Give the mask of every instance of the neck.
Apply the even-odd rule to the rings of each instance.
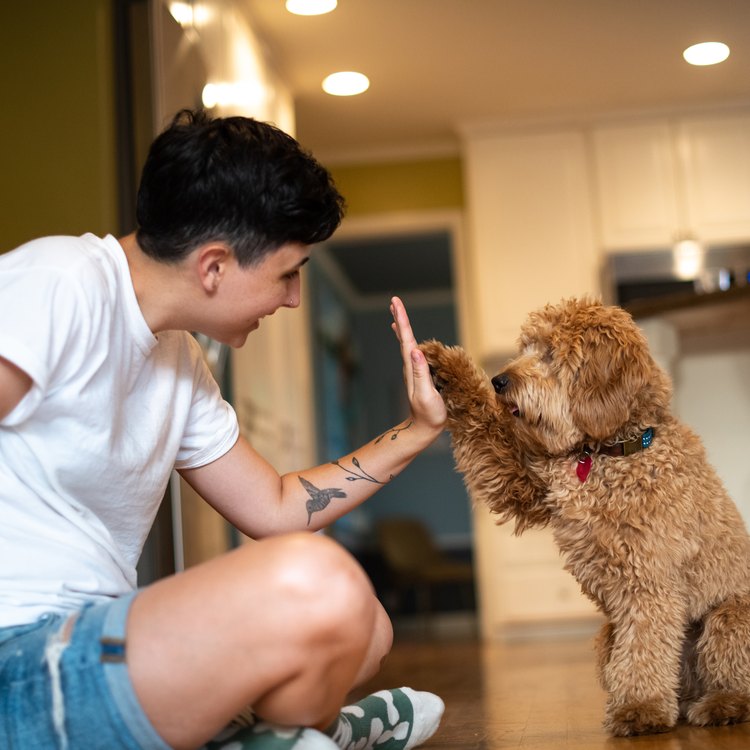
[[[186,275],[181,265],[162,263],[146,255],[140,247],[134,233],[118,239],[126,257],[136,298],[147,325],[154,334],[167,330],[187,329],[180,317],[190,305],[185,305],[184,287],[187,282]]]

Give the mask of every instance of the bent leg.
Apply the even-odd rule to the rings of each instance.
[[[359,686],[374,677],[380,670],[383,661],[390,652],[393,644],[393,630],[391,621],[380,601],[374,598],[374,623],[365,657],[354,681],[353,687]]]
[[[697,672],[704,695],[687,709],[688,722],[697,725],[711,725],[736,723],[750,720],[750,617],[750,596],[737,596],[729,599],[718,606],[705,617],[704,627],[697,643]]]
[[[357,563],[340,546],[320,535],[294,534],[253,543],[180,574],[158,582],[141,592],[133,603],[127,625],[128,666],[136,694],[158,733],[176,750],[197,748],[216,733],[249,703],[261,718],[278,724],[326,727],[334,718],[356,680],[375,672],[391,641],[369,581]]]

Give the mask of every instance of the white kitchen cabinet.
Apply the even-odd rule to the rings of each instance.
[[[596,126],[592,131],[593,157],[602,246],[608,250],[639,250],[669,247],[680,238],[691,237],[708,244],[732,244],[750,240],[750,114],[733,114],[643,121]]]
[[[602,245],[608,249],[663,248],[674,243],[676,229],[681,223],[677,194],[673,136],[668,122],[598,127],[593,133],[593,143]]]
[[[685,173],[684,183],[687,219],[693,232],[699,239],[717,244],[750,241],[750,114],[743,116],[705,118],[684,120],[678,124],[678,144]]]
[[[562,559],[549,529],[533,529],[525,531],[520,537],[513,535],[513,522],[500,526],[495,525],[496,517],[480,506],[475,509],[475,563],[479,569],[478,583],[480,626],[482,637],[488,640],[502,639],[510,636],[529,635],[543,631],[568,631],[585,627],[591,628],[600,618],[594,604],[582,594],[577,581],[563,567]]]
[[[582,132],[568,131],[530,134],[483,134],[467,139],[465,156],[470,242],[470,287],[477,332],[476,355],[483,361],[502,359],[514,350],[520,326],[528,312],[549,302],[556,303],[563,297],[598,292],[598,259],[594,239],[592,210],[587,171],[586,141]]]

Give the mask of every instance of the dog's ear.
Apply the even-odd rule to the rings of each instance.
[[[594,326],[584,332],[581,350],[583,356],[570,384],[570,401],[572,417],[577,427],[591,440],[605,440],[615,434],[619,428],[628,423],[640,393],[648,381],[652,369],[645,339],[631,326],[616,331],[610,326],[601,328]]]

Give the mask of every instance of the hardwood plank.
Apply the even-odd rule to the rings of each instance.
[[[631,747],[635,750],[744,750],[750,746],[750,724],[728,727],[701,729],[682,725],[670,733],[625,739],[611,737],[602,729],[605,695],[597,683],[592,639],[588,637],[508,643],[481,643],[472,639],[448,640],[397,636],[392,654],[386,661],[380,674],[356,694],[364,694],[386,687],[406,685],[440,694],[447,705],[440,731],[423,747],[427,750],[500,750],[507,748],[526,750],[624,750]]]

